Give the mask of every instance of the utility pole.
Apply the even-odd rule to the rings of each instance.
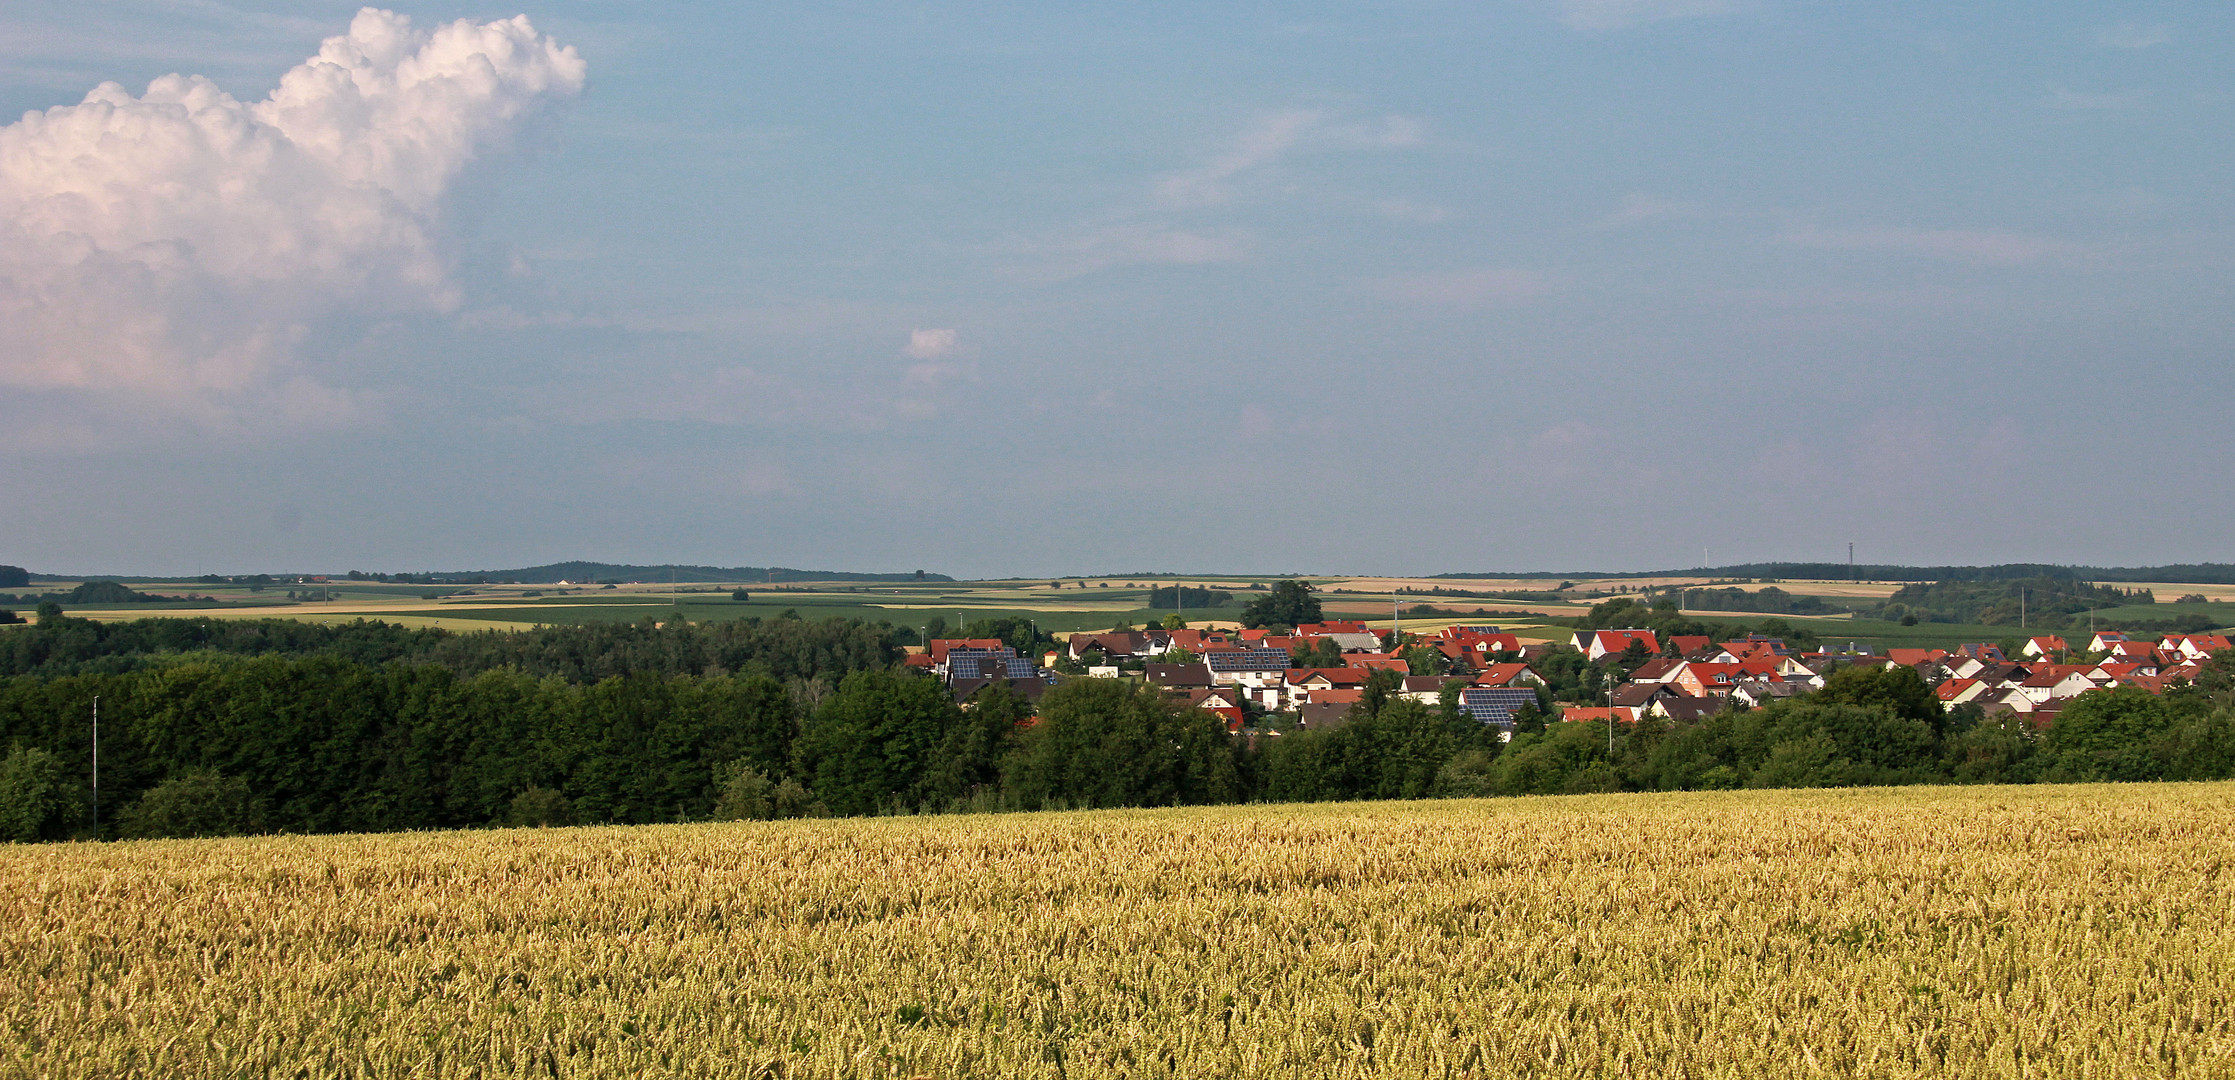
[[[1848,542],[1849,553],[1850,577],[1851,582],[1856,579],[1856,568],[1854,546],[1853,542]]]
[[[94,695],[92,703],[92,745],[91,758],[92,780],[92,821],[95,839],[99,838],[98,734],[98,712],[99,695]]]
[[[1607,716],[1609,765],[1611,770],[1614,756],[1614,736],[1615,720],[1614,705],[1616,689],[1616,685],[1610,674],[1607,683],[1608,717]]]

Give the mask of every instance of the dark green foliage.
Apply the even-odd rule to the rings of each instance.
[[[782,679],[887,667],[900,657],[889,627],[851,620],[745,619],[698,623],[641,621],[459,633],[436,629],[412,629],[376,621],[321,625],[288,620],[143,619],[110,623],[65,617],[42,604],[39,628],[0,635],[0,675],[124,671],[192,653],[338,657],[369,664],[404,659],[440,665],[464,676],[504,668],[580,682],[640,673],[666,676],[760,672]]]
[[[16,745],[0,762],[0,842],[27,842],[57,839],[66,836],[79,817],[79,794],[60,758],[43,748]]]
[[[1251,601],[1243,610],[1241,622],[1245,628],[1288,627],[1323,621],[1322,605],[1311,586],[1303,581],[1286,579],[1274,583],[1266,594]]]
[[[1795,596],[1775,586],[1769,586],[1750,591],[1734,587],[1688,589],[1683,592],[1682,607],[1691,610],[1736,611],[1763,614],[1823,615],[1836,613],[1822,598],[1815,596]]]
[[[944,687],[934,680],[886,671],[868,671],[850,675],[807,721],[794,748],[798,773],[807,788],[839,816],[868,814],[918,806],[924,793],[920,788],[932,763],[933,752],[960,718],[960,711]]]
[[[1201,804],[1238,801],[1245,797],[1236,742],[1213,713],[1177,706],[1152,688],[1103,678],[1068,681],[1050,690],[1040,702],[1040,722],[1018,735],[1016,748],[1002,763],[1004,786],[1018,804],[1029,809],[1048,806],[1098,807]]]
[[[1896,716],[1918,721],[1937,729],[1946,724],[1947,714],[1931,689],[1913,669],[1863,665],[1844,668],[1831,674],[1822,690],[1810,698],[1815,704],[1849,704],[1868,707],[1882,707]]]
[[[1331,639],[1321,638],[1291,651],[1292,665],[1297,668],[1315,668],[1340,667],[1345,665],[1340,644]]]
[[[1233,599],[1232,592],[1188,586],[1156,586],[1150,588],[1144,605],[1151,610],[1163,610],[1178,607],[1190,610],[1201,608],[1229,606]]]
[[[245,781],[204,769],[194,769],[155,785],[121,816],[119,832],[122,836],[140,838],[183,838],[229,836],[258,831],[258,814]]]
[[[2021,622],[2035,630],[2055,630],[2086,623],[2083,617],[2076,624],[2073,616],[2083,616],[2089,610],[2155,601],[2149,590],[2097,585],[2059,574],[2024,578],[1983,580],[1946,580],[1906,585],[1887,598],[1881,611],[1889,619],[1912,615],[1924,622],[2019,626]]]
[[[1440,775],[1456,754],[1468,748],[1495,748],[1494,737],[1477,722],[1408,699],[1391,697],[1368,694],[1340,726],[1292,732],[1270,743],[1259,766],[1265,798],[1282,801],[1370,798],[1421,798],[1437,793]],[[1464,783],[1454,778],[1443,778],[1443,786]]]
[[[515,795],[503,820],[504,824],[515,826],[549,827],[573,824],[576,820],[572,802],[562,792],[532,785]]]
[[[27,571],[22,567],[10,565],[0,565],[0,588],[18,588],[27,587],[30,582],[30,577]]]

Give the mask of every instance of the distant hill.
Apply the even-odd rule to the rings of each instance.
[[[527,584],[549,584],[564,580],[577,583],[610,580],[629,582],[662,582],[667,581],[726,582],[875,581],[883,582],[918,581],[953,582],[951,576],[929,573],[863,573],[801,570],[777,567],[718,567],[674,564],[652,565],[611,564],[582,561],[572,561],[519,569],[425,573],[410,575],[416,580],[438,583],[512,582]]]
[[[2235,585],[2235,564],[2213,563],[2124,568],[2031,564],[1920,567],[1837,563],[1769,562],[1716,567],[1630,572],[1582,572],[1527,574],[1498,573],[1442,574],[1438,578],[1530,577],[1561,578],[1641,578],[1669,576],[1760,579],[1836,580],[1845,579],[1892,582],[1994,581],[2045,577],[2063,580],[2099,582],[2161,582]]]

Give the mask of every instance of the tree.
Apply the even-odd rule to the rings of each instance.
[[[737,602],[744,602],[749,601],[750,597],[748,590],[741,588],[732,590],[731,599]]]
[[[1835,672],[1827,679],[1824,688],[1810,696],[1813,702],[1819,704],[1846,704],[1883,707],[1894,715],[1928,724],[1936,733],[1945,732],[1948,714],[1932,690],[1914,670],[1906,667],[1856,666]]]
[[[715,777],[718,793],[713,816],[719,820],[767,820],[775,816],[772,795],[775,786],[766,775],[742,762],[733,762],[715,769]]]
[[[1273,584],[1267,594],[1252,601],[1244,608],[1242,622],[1245,628],[1281,626],[1291,627],[1323,621],[1322,605],[1309,583],[1294,579],[1286,579]]]
[[[151,789],[120,817],[120,833],[131,838],[184,838],[230,836],[256,831],[256,814],[246,781],[237,777],[227,777],[214,771],[198,769],[164,781]]]
[[[31,581],[27,571],[22,567],[10,565],[0,565],[0,588],[16,588],[27,587]]]
[[[63,764],[53,753],[41,748],[16,746],[0,763],[0,841],[30,842],[63,838],[78,817],[79,807],[75,787],[67,782]]]
[[[1028,808],[1058,805],[1093,807],[1205,804],[1238,800],[1243,794],[1234,741],[1219,718],[1206,710],[1177,706],[1152,687],[1115,680],[1081,679],[1055,686],[1040,699],[1040,722],[1018,734],[1016,747],[1001,767],[1004,788],[1017,803]]]
[[[1299,668],[1344,667],[1341,646],[1330,638],[1318,638],[1291,651],[1292,665]]]
[[[960,719],[960,712],[945,686],[930,678],[884,671],[867,671],[848,676],[803,726],[795,746],[798,774],[807,789],[841,816],[876,813],[916,799],[935,747]]]
[[[1176,612],[1163,617],[1161,624],[1165,630],[1178,630],[1187,628],[1187,622],[1181,615]]]
[[[550,827],[572,824],[575,818],[572,802],[562,792],[538,786],[531,786],[517,793],[511,801],[504,823],[514,826]]]

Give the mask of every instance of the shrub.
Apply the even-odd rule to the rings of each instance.
[[[145,793],[133,806],[120,815],[120,832],[128,838],[185,838],[231,836],[259,830],[246,780],[200,769],[164,781]]]
[[[537,786],[532,786],[519,792],[511,801],[505,823],[515,826],[529,826],[544,827],[570,825],[574,819],[572,803],[562,792]]]

